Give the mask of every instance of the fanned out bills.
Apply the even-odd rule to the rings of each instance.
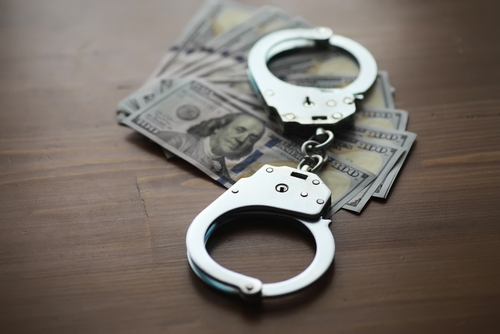
[[[265,164],[296,167],[302,156],[300,147],[304,139],[297,136],[284,136],[273,122],[269,119],[248,80],[246,59],[251,48],[260,38],[271,32],[283,29],[313,27],[301,18],[292,16],[277,8],[269,6],[257,8],[229,1],[208,0],[190,21],[145,83],[134,92],[120,101],[117,106],[118,123],[136,130],[164,148],[167,158],[177,156],[187,161],[224,186],[229,187],[241,178],[249,176]],[[351,125],[336,132],[334,142],[328,152],[328,161],[318,174],[332,192],[332,205],[328,214],[333,214],[341,208],[360,213],[372,197],[386,198],[416,138],[416,134],[406,131],[408,116],[407,111],[395,109],[392,88],[387,71],[379,71],[376,81],[359,103]],[[349,85],[359,75],[359,65],[351,55],[340,49],[321,51],[309,47],[272,58],[268,64],[270,71],[281,80],[295,85],[325,88],[340,88]]]
[[[273,130],[274,126],[264,117],[260,117],[242,104],[201,79],[177,79],[169,89],[155,95],[154,99],[145,107],[138,110],[122,121],[124,124],[141,133],[168,150],[189,162],[225,186],[229,187],[242,177],[250,176],[265,164],[296,167],[301,158],[300,145],[282,136]],[[332,213],[336,211],[358,192],[373,182],[375,174],[332,153],[327,165],[319,174],[323,181],[332,189]]]

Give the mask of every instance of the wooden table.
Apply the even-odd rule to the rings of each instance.
[[[395,90],[396,107],[410,111],[409,130],[418,134],[417,141],[387,201],[372,201],[360,216],[342,210],[334,216],[331,228],[338,243],[334,266],[316,285],[296,295],[251,306],[210,289],[193,274],[186,261],[185,234],[191,220],[225,190],[179,158],[167,162],[158,146],[127,128],[116,125],[114,107],[119,100],[139,87],[200,5],[201,1],[62,1],[5,1],[0,2],[0,333],[118,332],[213,333],[348,333],[498,333],[500,329],[500,39],[500,2],[494,1],[272,1],[275,6],[359,41],[374,54],[380,68],[388,71]],[[270,281],[288,278],[306,268],[314,253],[314,244],[303,235],[272,225],[225,229],[210,246],[213,256],[223,265]],[[264,5],[263,1],[247,1],[254,5]]]

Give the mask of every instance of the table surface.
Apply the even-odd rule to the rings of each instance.
[[[0,333],[29,332],[116,332],[221,333],[279,332],[439,333],[496,332],[500,329],[500,216],[498,192],[500,188],[500,42],[500,1],[367,1],[274,1],[270,4],[359,41],[374,54],[380,69],[387,70],[396,89],[395,106],[411,113],[408,129],[419,136],[387,201],[372,201],[360,216],[343,210],[334,215],[331,227],[337,246],[334,265],[319,282],[298,294],[251,306],[209,288],[193,274],[186,260],[185,235],[189,224],[195,216],[225,190],[182,159],[165,160],[160,148],[139,134],[115,123],[115,103],[139,87],[202,2],[80,0],[0,1]],[[314,244],[307,237],[273,223],[223,229],[209,246],[215,259],[224,265],[271,282],[293,276],[306,267],[314,255]],[[264,5],[264,1],[246,1],[253,5]]]

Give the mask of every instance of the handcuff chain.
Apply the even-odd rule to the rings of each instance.
[[[319,128],[316,130],[316,134],[304,142],[301,147],[301,151],[304,156],[299,163],[297,169],[302,170],[310,172],[315,173],[320,170],[323,165],[328,159],[327,152],[328,147],[330,146],[334,139],[334,135],[332,131],[323,129],[324,128]]]

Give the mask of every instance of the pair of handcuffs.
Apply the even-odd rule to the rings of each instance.
[[[282,30],[266,35],[253,46],[248,57],[248,72],[250,82],[268,111],[271,118],[276,119],[285,133],[307,132],[316,128],[316,136],[301,145],[304,156],[297,169],[284,166],[280,167],[265,165],[250,177],[240,179],[230,188],[197,216],[190,225],[186,235],[187,256],[191,268],[204,282],[221,291],[239,295],[248,300],[258,300],[269,297],[276,297],[299,291],[319,279],[330,268],[335,252],[335,242],[329,227],[331,220],[323,218],[330,206],[331,191],[315,173],[324,163],[326,155],[310,153],[319,150],[324,152],[333,139],[332,130],[356,112],[355,99],[363,99],[363,94],[374,84],[377,74],[377,66],[374,58],[368,50],[358,43],[348,38],[333,34],[329,28],[320,27],[312,29],[296,29]],[[225,268],[212,259],[206,248],[206,243],[213,232],[221,225],[255,213],[271,217],[282,216],[305,227],[312,235],[316,244],[316,253],[311,263],[303,272],[292,278],[279,282],[264,284],[258,279],[235,272]],[[358,62],[360,71],[358,77],[346,87],[331,89],[295,86],[279,79],[271,73],[267,66],[269,59],[283,52],[304,47],[331,48],[340,48],[351,54]]]

